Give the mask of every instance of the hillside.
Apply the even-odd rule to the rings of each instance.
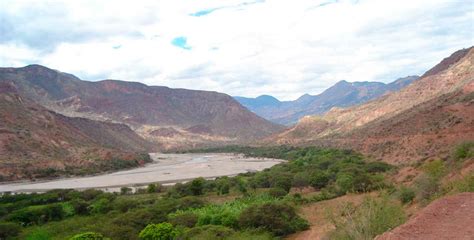
[[[53,177],[68,174],[88,174],[100,171],[137,166],[145,163],[149,159],[142,154],[150,151],[152,145],[133,132],[128,126],[121,124],[100,122],[82,118],[71,118],[53,112],[19,95],[13,86],[0,83],[0,180],[10,180],[41,177]]]
[[[142,136],[155,141],[166,147],[195,144],[206,142],[224,142],[256,139],[280,131],[282,127],[257,116],[243,107],[231,97],[222,93],[181,89],[173,89],[165,87],[149,86],[140,83],[111,80],[107,80],[95,82],[83,81],[72,75],[37,65],[32,65],[22,68],[0,68],[0,81],[12,84],[18,89],[20,95],[33,100],[49,109],[67,116],[125,123]],[[161,127],[179,133],[177,136],[159,135]]]
[[[397,91],[419,78],[418,76],[409,76],[404,78],[400,78],[391,83],[387,84],[379,82],[349,82],[342,80],[318,95],[312,95],[306,94],[293,101],[280,101],[266,94],[256,98],[235,97],[235,99],[250,110],[263,117],[271,121],[282,124],[289,125],[293,124],[303,117],[309,115],[320,115],[325,113],[334,107],[347,107],[367,102],[388,93]]]
[[[293,128],[268,140],[272,142],[298,144],[312,144],[354,148],[366,154],[392,162],[403,162],[445,155],[453,145],[463,141],[474,139],[474,105],[473,101],[474,83],[474,48],[460,50],[434,67],[437,71],[430,70],[431,74],[426,75],[398,92],[391,93],[381,98],[355,107],[344,109],[333,109],[322,117],[305,117]]]

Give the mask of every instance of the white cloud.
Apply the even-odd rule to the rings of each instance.
[[[305,93],[316,94],[340,80],[357,81],[388,81],[411,74],[420,74],[455,50],[474,44],[473,23],[474,6],[468,1],[399,0],[387,1],[368,0],[354,1],[314,1],[310,0],[288,1],[277,0],[257,1],[242,0],[222,1],[98,1],[14,1],[0,0],[0,66],[20,66],[32,63],[42,64],[90,80],[109,78],[143,82],[150,85],[163,85],[174,87],[220,91],[232,95],[255,96],[262,94],[270,94],[282,99],[293,99]],[[178,37],[186,37],[187,50],[172,45],[172,41]]]

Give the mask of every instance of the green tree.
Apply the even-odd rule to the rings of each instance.
[[[323,188],[328,184],[329,180],[330,180],[329,175],[326,171],[318,170],[317,170],[312,174],[311,179],[311,184],[314,188],[319,190],[319,189]]]
[[[139,238],[143,240],[172,240],[176,238],[179,234],[178,230],[174,228],[172,224],[165,222],[158,224],[150,224],[145,227],[139,234]]]
[[[198,196],[203,194],[204,185],[205,183],[205,179],[201,177],[202,178],[197,178],[192,181],[190,185],[190,189],[193,195]]]

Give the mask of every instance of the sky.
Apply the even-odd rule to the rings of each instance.
[[[293,0],[207,0],[129,1],[111,0],[95,1],[91,0],[61,1],[0,0],[0,67],[20,67],[30,64],[39,64],[75,75],[85,80],[115,79],[140,82],[153,85],[224,92],[233,96],[255,97],[266,93],[282,100],[293,100],[306,93],[317,94],[341,80],[390,82],[400,77],[411,75],[420,75],[454,51],[474,45],[474,0]]]

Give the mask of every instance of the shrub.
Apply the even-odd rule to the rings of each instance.
[[[343,173],[338,175],[337,176],[336,181],[336,185],[339,192],[344,193],[346,193],[352,190],[353,190],[354,183],[354,179],[353,175],[345,173]]]
[[[158,193],[163,191],[163,186],[161,184],[157,183],[155,184],[149,184],[147,187],[146,191],[149,193]]]
[[[131,194],[132,192],[132,188],[126,187],[121,187],[120,190],[121,194],[124,195]]]
[[[278,236],[286,235],[298,231],[304,230],[309,227],[308,223],[297,215],[294,208],[285,204],[271,203],[267,203],[262,205],[254,205],[244,210],[239,217],[239,226],[242,228],[260,228],[273,233]]]
[[[433,177],[426,174],[422,174],[416,179],[414,184],[415,184],[416,191],[418,196],[417,196],[420,201],[428,201],[432,200],[439,191],[440,190],[440,186],[439,179],[437,179]]]
[[[382,199],[366,198],[361,205],[355,208],[351,205],[347,205],[341,208],[341,211],[330,217],[336,229],[329,234],[329,239],[372,239],[376,236],[405,222],[406,217],[401,206],[390,201],[385,195]]]
[[[172,240],[176,238],[179,234],[178,230],[174,228],[172,224],[165,222],[164,223],[156,224],[150,224],[145,227],[140,233],[139,235],[140,239],[147,240]]]
[[[52,205],[33,206],[14,211],[7,218],[8,220],[21,223],[23,225],[39,224],[43,224],[49,221],[57,220],[61,220],[64,216],[63,207],[59,204],[50,204]]]
[[[196,214],[188,212],[184,212],[184,213],[172,215],[173,216],[169,217],[169,222],[176,226],[181,226],[188,227],[190,228],[195,226],[198,220],[198,216]]]
[[[275,198],[280,198],[285,196],[289,193],[288,192],[281,188],[270,188],[269,192],[268,192],[270,196],[274,197]]]
[[[446,167],[443,161],[441,160],[435,160],[424,164],[422,168],[423,168],[423,170],[428,176],[437,180],[441,179],[447,172]]]
[[[399,189],[398,196],[399,200],[404,204],[406,204],[412,202],[416,195],[415,191],[412,189],[404,186]]]
[[[74,209],[75,214],[80,215],[86,215],[90,212],[88,210],[89,204],[85,201],[81,199],[75,199],[70,202]]]
[[[70,238],[70,240],[104,240],[108,238],[103,238],[105,237],[101,234],[93,232],[88,232],[84,233],[78,234]]]
[[[279,188],[284,190],[288,193],[290,191],[292,183],[292,176],[288,174],[278,174],[271,177],[271,187],[275,188]]]
[[[458,161],[474,157],[474,141],[468,141],[470,142],[465,142],[460,144],[455,148],[454,155],[454,159]]]
[[[6,239],[11,237],[15,237],[21,232],[21,228],[19,225],[12,223],[7,222],[3,223],[0,223],[0,239]]]
[[[329,175],[326,171],[318,170],[311,175],[311,186],[312,186],[316,189],[320,189],[325,187],[328,183],[330,179],[329,176]]]
[[[205,179],[201,177],[202,178],[197,178],[192,181],[191,181],[190,185],[190,189],[191,193],[195,196],[202,195],[203,193],[204,186],[205,182]]]
[[[232,229],[224,226],[212,225],[205,225],[207,226],[202,226],[190,229],[184,235],[183,233],[183,238],[186,239],[201,239],[205,240],[212,239],[228,239],[236,232]]]
[[[112,209],[111,203],[109,199],[105,198],[100,198],[92,203],[89,207],[89,212],[92,214],[97,214],[102,213],[100,214],[106,213]]]
[[[307,172],[298,172],[293,176],[292,185],[294,187],[304,187],[309,186],[311,182],[311,178],[309,173]]]
[[[118,210],[124,213],[125,212],[129,211],[129,210],[137,207],[138,205],[137,201],[129,199],[116,199],[113,203],[113,208]]]

